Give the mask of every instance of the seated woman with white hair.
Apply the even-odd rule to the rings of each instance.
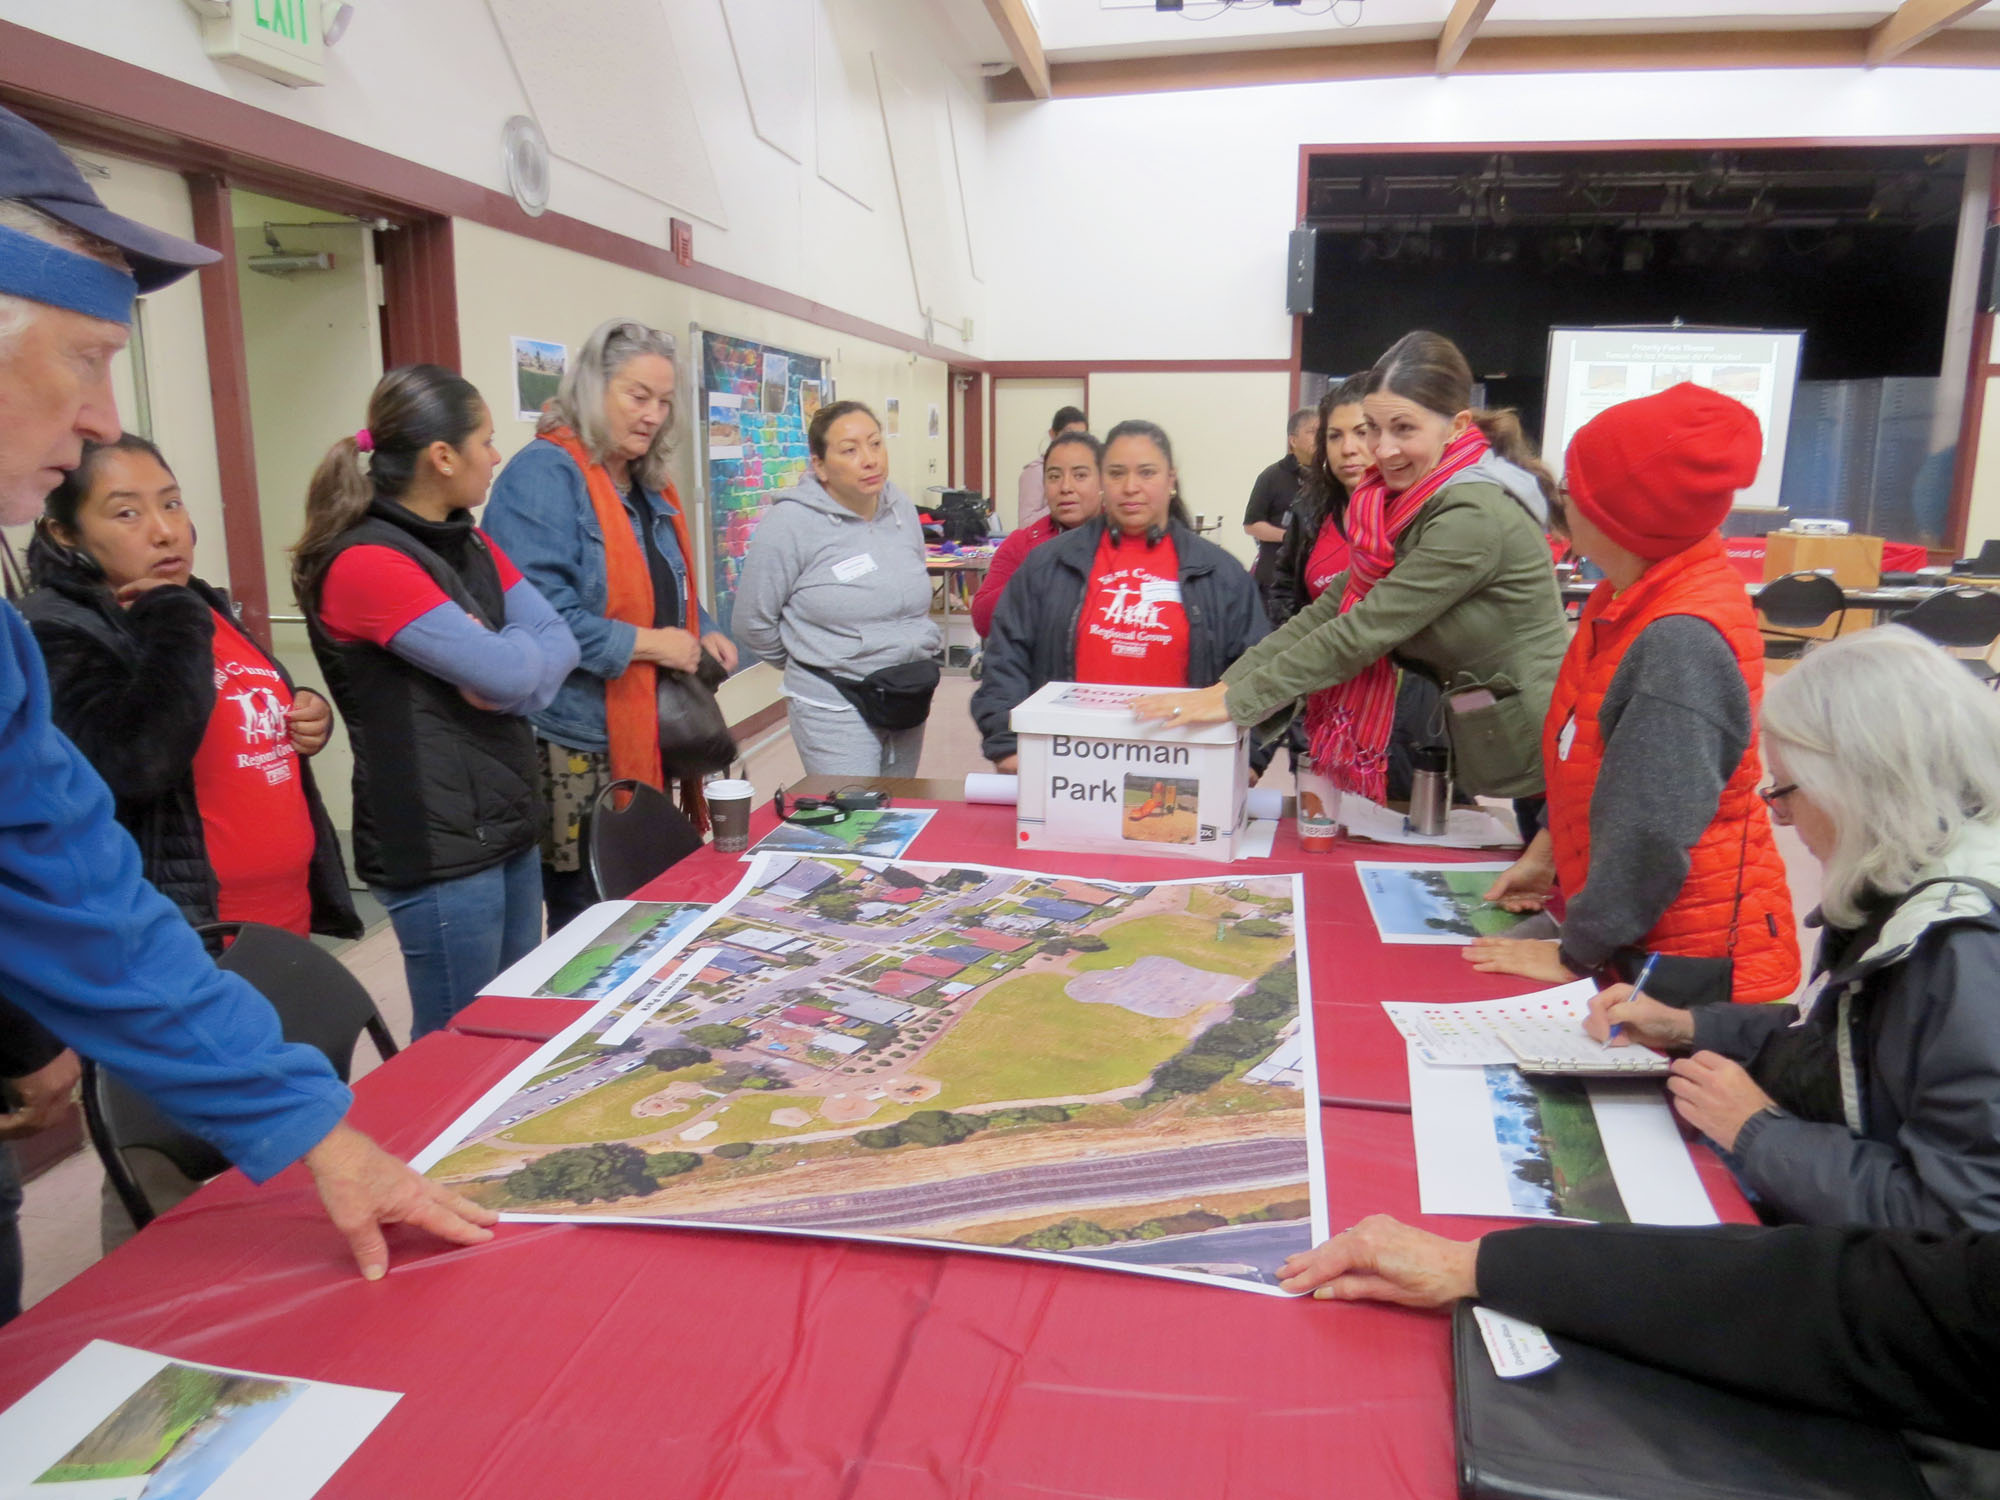
[[[1669,1083],[1678,1112],[1725,1151],[1767,1218],[1798,1223],[2000,1230],[2000,782],[2000,702],[1945,652],[1905,628],[1888,626],[1830,643],[1768,688],[1762,716],[1771,785],[1760,791],[1779,823],[1793,826],[1823,870],[1822,905],[1809,921],[1824,926],[1814,978],[1797,1005],[1714,1005],[1679,1011],[1617,985],[1595,998],[1589,1030],[1693,1054],[1676,1061]]]

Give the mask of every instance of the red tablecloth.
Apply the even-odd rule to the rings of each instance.
[[[1443,1500],[1454,1493],[1450,1360],[1444,1319],[1384,1307],[1294,1302],[1091,1270],[954,1252],[713,1231],[570,1225],[504,1225],[491,1244],[460,1252],[399,1236],[391,1277],[371,1287],[354,1276],[300,1169],[258,1189],[231,1172],[0,1333],[0,1404],[10,1403],[95,1336],[202,1361],[398,1390],[407,1396],[322,1493],[334,1500],[572,1495],[885,1500],[1213,1500],[1226,1496]],[[1380,850],[1355,845],[1330,856],[1286,856],[1254,867],[1308,871],[1308,940],[1335,993],[1316,998],[1321,1057],[1383,1094],[1401,1054],[1381,1044],[1375,993],[1433,993],[1461,999],[1502,992],[1447,950],[1408,948],[1383,957],[1348,865]],[[361,1082],[354,1119],[392,1150],[411,1155],[534,1049],[535,1038],[504,1040],[456,1032],[426,1037]],[[1378,1109],[1325,1108],[1321,1114],[1333,1227],[1382,1211],[1464,1239],[1502,1223],[1419,1216],[1410,1117]],[[1012,818],[1005,809],[943,807],[912,856],[1010,862]],[[742,877],[741,861],[703,850],[644,892],[649,898],[717,899]],[[1035,862],[1072,873],[1138,880],[1200,875],[1199,863],[1055,856]],[[483,1002],[484,1018],[539,1026],[579,1013],[572,1001]],[[1716,1193],[1729,1218],[1744,1217],[1740,1197]]]
[[[1052,1495],[1159,1500],[1354,1495],[1440,1499],[1453,1494],[1449,1357],[1443,1319],[1383,1308],[1304,1303],[972,1254],[703,1231],[566,1225],[505,1225],[490,1245],[453,1253],[402,1240],[391,1277],[371,1287],[352,1274],[300,1171],[259,1189],[230,1173],[0,1333],[0,1405],[11,1402],[96,1336],[196,1360],[404,1391],[405,1399],[322,1492],[329,1500],[573,1495],[890,1500],[1042,1500]],[[355,1118],[394,1150],[413,1151],[529,1052],[532,1044],[445,1034],[425,1039],[362,1081]],[[1339,1221],[1378,1207],[1412,1216],[1415,1186],[1407,1119],[1373,1112],[1326,1110],[1325,1135]],[[1462,1236],[1492,1225],[1447,1220],[1434,1226]]]

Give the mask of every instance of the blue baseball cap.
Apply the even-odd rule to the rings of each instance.
[[[0,201],[19,200],[53,218],[111,244],[124,254],[139,292],[152,292],[173,283],[196,268],[219,261],[221,253],[114,213],[106,207],[78,168],[51,137],[10,110],[0,106]]]

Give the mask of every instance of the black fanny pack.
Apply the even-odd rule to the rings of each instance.
[[[804,669],[835,687],[870,727],[890,733],[918,727],[927,721],[932,699],[942,675],[938,662],[927,658],[878,670],[857,681],[840,678],[828,670],[799,663]]]

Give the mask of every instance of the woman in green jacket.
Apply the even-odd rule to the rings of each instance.
[[[1281,628],[1244,654],[1212,689],[1149,696],[1134,705],[1139,716],[1189,723],[1233,722],[1280,730],[1310,694],[1306,727],[1314,765],[1342,789],[1382,802],[1398,667],[1418,672],[1440,687],[1456,785],[1466,792],[1523,799],[1542,793],[1540,731],[1569,634],[1544,532],[1556,483],[1535,457],[1512,411],[1472,411],[1470,366],[1455,345],[1437,334],[1413,331],[1385,353],[1368,374],[1362,406],[1374,431],[1375,470],[1354,493],[1348,512],[1350,570]]]

